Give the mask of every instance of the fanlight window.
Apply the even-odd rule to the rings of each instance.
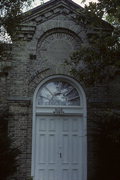
[[[77,89],[67,82],[65,81],[55,80],[53,81],[43,85],[38,92],[37,99],[37,105],[47,106],[51,105],[60,106],[80,106],[80,97],[78,92]]]

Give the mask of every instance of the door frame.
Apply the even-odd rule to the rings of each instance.
[[[83,176],[82,180],[87,180],[87,111],[86,96],[84,91],[81,85],[77,81],[72,78],[68,76],[62,75],[54,75],[52,76],[48,76],[50,77],[46,78],[40,82],[35,91],[33,97],[33,110],[32,127],[32,159],[31,166],[32,164],[31,171],[31,175],[33,178],[34,180],[35,172],[35,156],[36,138],[35,130],[36,128],[36,115],[42,115],[46,113],[47,112],[52,113],[54,108],[55,108],[54,106],[50,107],[36,106],[36,102],[37,94],[40,88],[44,84],[48,82],[56,79],[63,80],[67,81],[68,82],[74,86],[77,89],[80,96],[81,101],[81,105],[80,106],[72,107],[63,107],[67,110],[65,114],[73,115],[72,114],[70,110],[69,112],[70,108],[75,108],[76,110],[76,115],[82,115],[83,117],[83,157],[84,157],[82,170],[83,174]]]

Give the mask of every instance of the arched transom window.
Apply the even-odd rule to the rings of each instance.
[[[77,89],[71,84],[69,82],[62,80],[58,80],[60,79],[56,80],[50,81],[44,84],[39,90],[37,96],[37,105],[44,106],[76,106],[80,106],[80,96]]]

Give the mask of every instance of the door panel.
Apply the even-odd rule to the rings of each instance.
[[[57,162],[57,155],[56,157],[57,151],[58,142],[57,129],[57,118],[55,117],[48,117],[42,116],[44,117],[38,116],[37,115],[36,132],[36,177],[38,177],[34,180],[57,180],[57,174],[56,176],[57,166],[56,168]]]
[[[82,174],[82,142],[82,117],[77,117],[79,116],[74,117],[66,116],[37,116],[36,121],[37,121],[36,126],[36,151],[35,176],[35,180],[81,180]]]
[[[72,117],[69,116],[65,117],[60,117],[60,119],[62,126],[60,127],[62,127],[60,135],[61,135],[62,149],[61,167],[61,179],[64,180],[81,180],[82,172],[81,172],[82,154],[82,141],[81,137],[82,133],[82,126],[81,128],[82,123],[82,119],[79,118],[81,117]]]

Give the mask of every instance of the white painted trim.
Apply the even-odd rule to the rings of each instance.
[[[41,109],[45,107],[37,106],[36,105],[36,100],[37,94],[41,86],[46,83],[52,80],[58,79],[65,80],[71,84],[78,90],[81,100],[81,106],[77,106],[76,109],[79,109],[80,114],[83,115],[83,120],[84,118],[83,124],[84,122],[83,133],[84,137],[83,138],[83,158],[84,156],[83,165],[83,179],[81,180],[87,180],[87,111],[86,96],[84,91],[81,85],[76,81],[72,78],[64,75],[52,75],[54,76],[49,76],[49,77],[41,81],[39,85],[37,87],[34,93],[33,100],[33,112],[32,129],[32,168],[31,175],[34,179],[35,171],[35,147],[36,143],[35,134],[35,121],[36,117],[37,109]],[[69,108],[76,108],[74,107],[66,107]],[[84,113],[81,113],[81,109],[82,111]],[[39,113],[41,112],[39,111],[38,111]],[[48,107],[51,108],[53,107]],[[65,106],[64,108],[66,108]],[[70,113],[69,114],[70,116]]]

